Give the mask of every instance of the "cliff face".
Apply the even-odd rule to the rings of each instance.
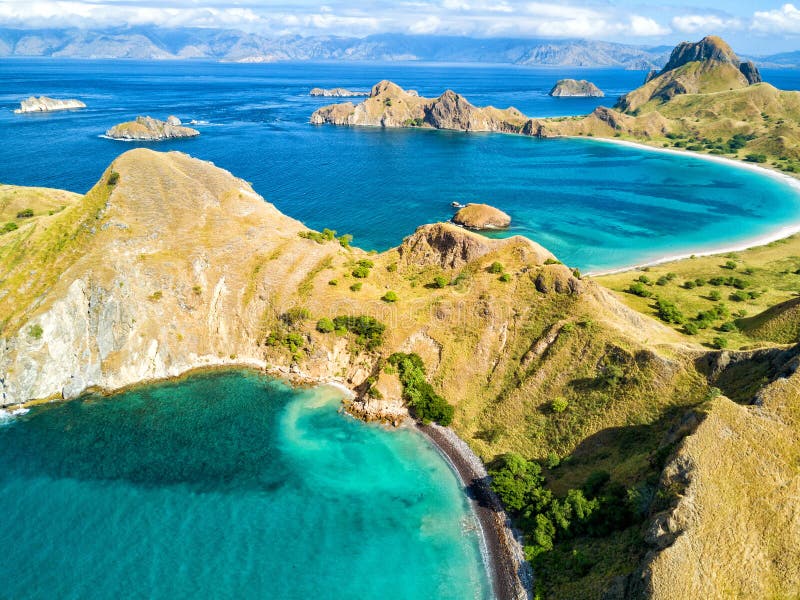
[[[20,102],[20,108],[13,111],[18,114],[40,112],[49,112],[85,108],[86,106],[83,102],[75,99],[55,99],[43,96],[37,98],[32,96]]]
[[[139,116],[133,121],[118,124],[107,131],[105,135],[111,138],[118,139],[144,141],[157,141],[169,139],[193,137],[200,135],[200,132],[192,128],[183,126],[180,120],[173,116],[168,117],[165,122],[148,116]]]

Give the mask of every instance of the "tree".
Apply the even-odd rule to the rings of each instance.
[[[497,274],[501,274],[504,270],[504,269],[503,265],[499,262],[496,261],[492,263],[488,269],[490,273]]]

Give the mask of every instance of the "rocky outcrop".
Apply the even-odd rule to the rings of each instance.
[[[757,67],[752,61],[745,61],[740,64],[739,67],[740,72],[744,75],[750,85],[764,82]]]
[[[20,108],[13,111],[18,114],[42,112],[51,112],[65,110],[81,109],[86,107],[84,102],[74,99],[54,99],[46,96],[36,97],[32,96],[20,102]]]
[[[393,82],[384,80],[373,86],[368,98],[359,104],[346,103],[322,107],[313,113],[309,121],[314,124],[355,125],[391,128],[406,127],[422,127],[468,131],[519,132],[527,118],[514,107],[502,110],[491,107],[475,107],[462,96],[449,89],[437,98],[423,98],[413,91],[405,90]]]
[[[110,138],[133,141],[160,141],[169,139],[186,138],[199,136],[200,132],[195,129],[183,126],[180,120],[174,116],[169,116],[165,122],[148,116],[139,116],[133,121],[119,124],[106,131],[105,135]]]
[[[548,95],[552,97],[605,97],[604,92],[591,82],[585,80],[565,79],[561,79],[553,86]]]
[[[309,95],[317,97],[365,97],[369,95],[369,92],[359,91],[354,91],[339,87],[328,89],[316,87],[310,90]]]
[[[496,229],[500,229],[507,228],[511,222],[511,217],[503,211],[486,204],[473,204],[471,203],[460,209],[452,218],[453,222],[464,227],[477,230]]]
[[[542,264],[545,260],[554,258],[552,254],[541,246],[525,238],[518,236],[502,240],[493,240],[448,223],[440,223],[421,226],[398,247],[398,251],[402,265],[417,267],[435,266],[445,269],[457,269],[503,247],[520,246],[527,262],[534,264]]]

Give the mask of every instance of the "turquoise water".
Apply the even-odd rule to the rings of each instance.
[[[86,397],[77,401],[39,407],[0,426],[0,557],[0,596],[4,599],[130,598],[288,598],[484,599],[490,596],[473,518],[456,477],[430,444],[413,431],[387,431],[338,414],[340,394],[331,388],[296,390],[253,373],[237,371],[194,376],[180,382],[144,387],[108,398]]]
[[[671,156],[584,140],[545,140],[499,135],[316,126],[307,123],[312,111],[331,100],[307,96],[313,86],[365,89],[387,77],[427,95],[438,95],[449,86],[477,104],[514,105],[530,116],[584,114],[641,84],[645,73],[632,71],[423,64],[284,64],[250,65],[179,62],[0,60],[0,183],[51,186],[86,192],[116,155],[137,145],[98,137],[111,125],[141,114],[199,120],[200,138],[149,144],[159,150],[180,150],[214,163],[253,183],[254,188],[282,211],[316,229],[328,227],[354,235],[357,246],[381,251],[397,244],[421,224],[451,218],[450,202],[487,202],[508,212],[514,220],[510,234],[519,233],[542,243],[566,263],[586,271],[618,268],[674,255],[728,246],[772,233],[786,224],[800,222],[798,194],[785,183],[754,173],[685,156]],[[40,115],[13,115],[20,98],[34,93],[85,99],[89,107],[81,111]],[[589,78],[607,92],[606,99],[553,99],[546,95],[555,80],[562,77]],[[766,79],[788,89],[798,89],[798,71],[764,71]]]

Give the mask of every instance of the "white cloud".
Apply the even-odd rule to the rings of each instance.
[[[368,10],[354,0],[326,0],[320,3],[315,0],[0,0],[0,25],[30,27],[97,27],[127,25],[185,26],[238,28],[263,34],[273,33],[355,35],[394,31],[418,34],[456,34],[460,35],[607,39],[652,38],[668,33],[669,29],[650,16],[632,15],[599,2],[588,7],[585,0],[566,0],[570,5],[559,0],[406,0],[398,2],[375,0]]]
[[[765,11],[755,11],[751,24],[751,29],[758,32],[768,33],[789,34],[796,34],[800,33],[800,10],[794,4],[788,3],[779,8]]]
[[[688,15],[680,15],[673,18],[671,22],[673,28],[683,33],[696,34],[713,34],[725,31],[736,30],[741,29],[743,25],[741,20],[737,18],[708,14],[690,14]]]
[[[653,37],[663,35],[670,33],[670,29],[661,25],[651,18],[635,15],[630,18],[630,26],[627,31],[632,35],[640,37]]]

